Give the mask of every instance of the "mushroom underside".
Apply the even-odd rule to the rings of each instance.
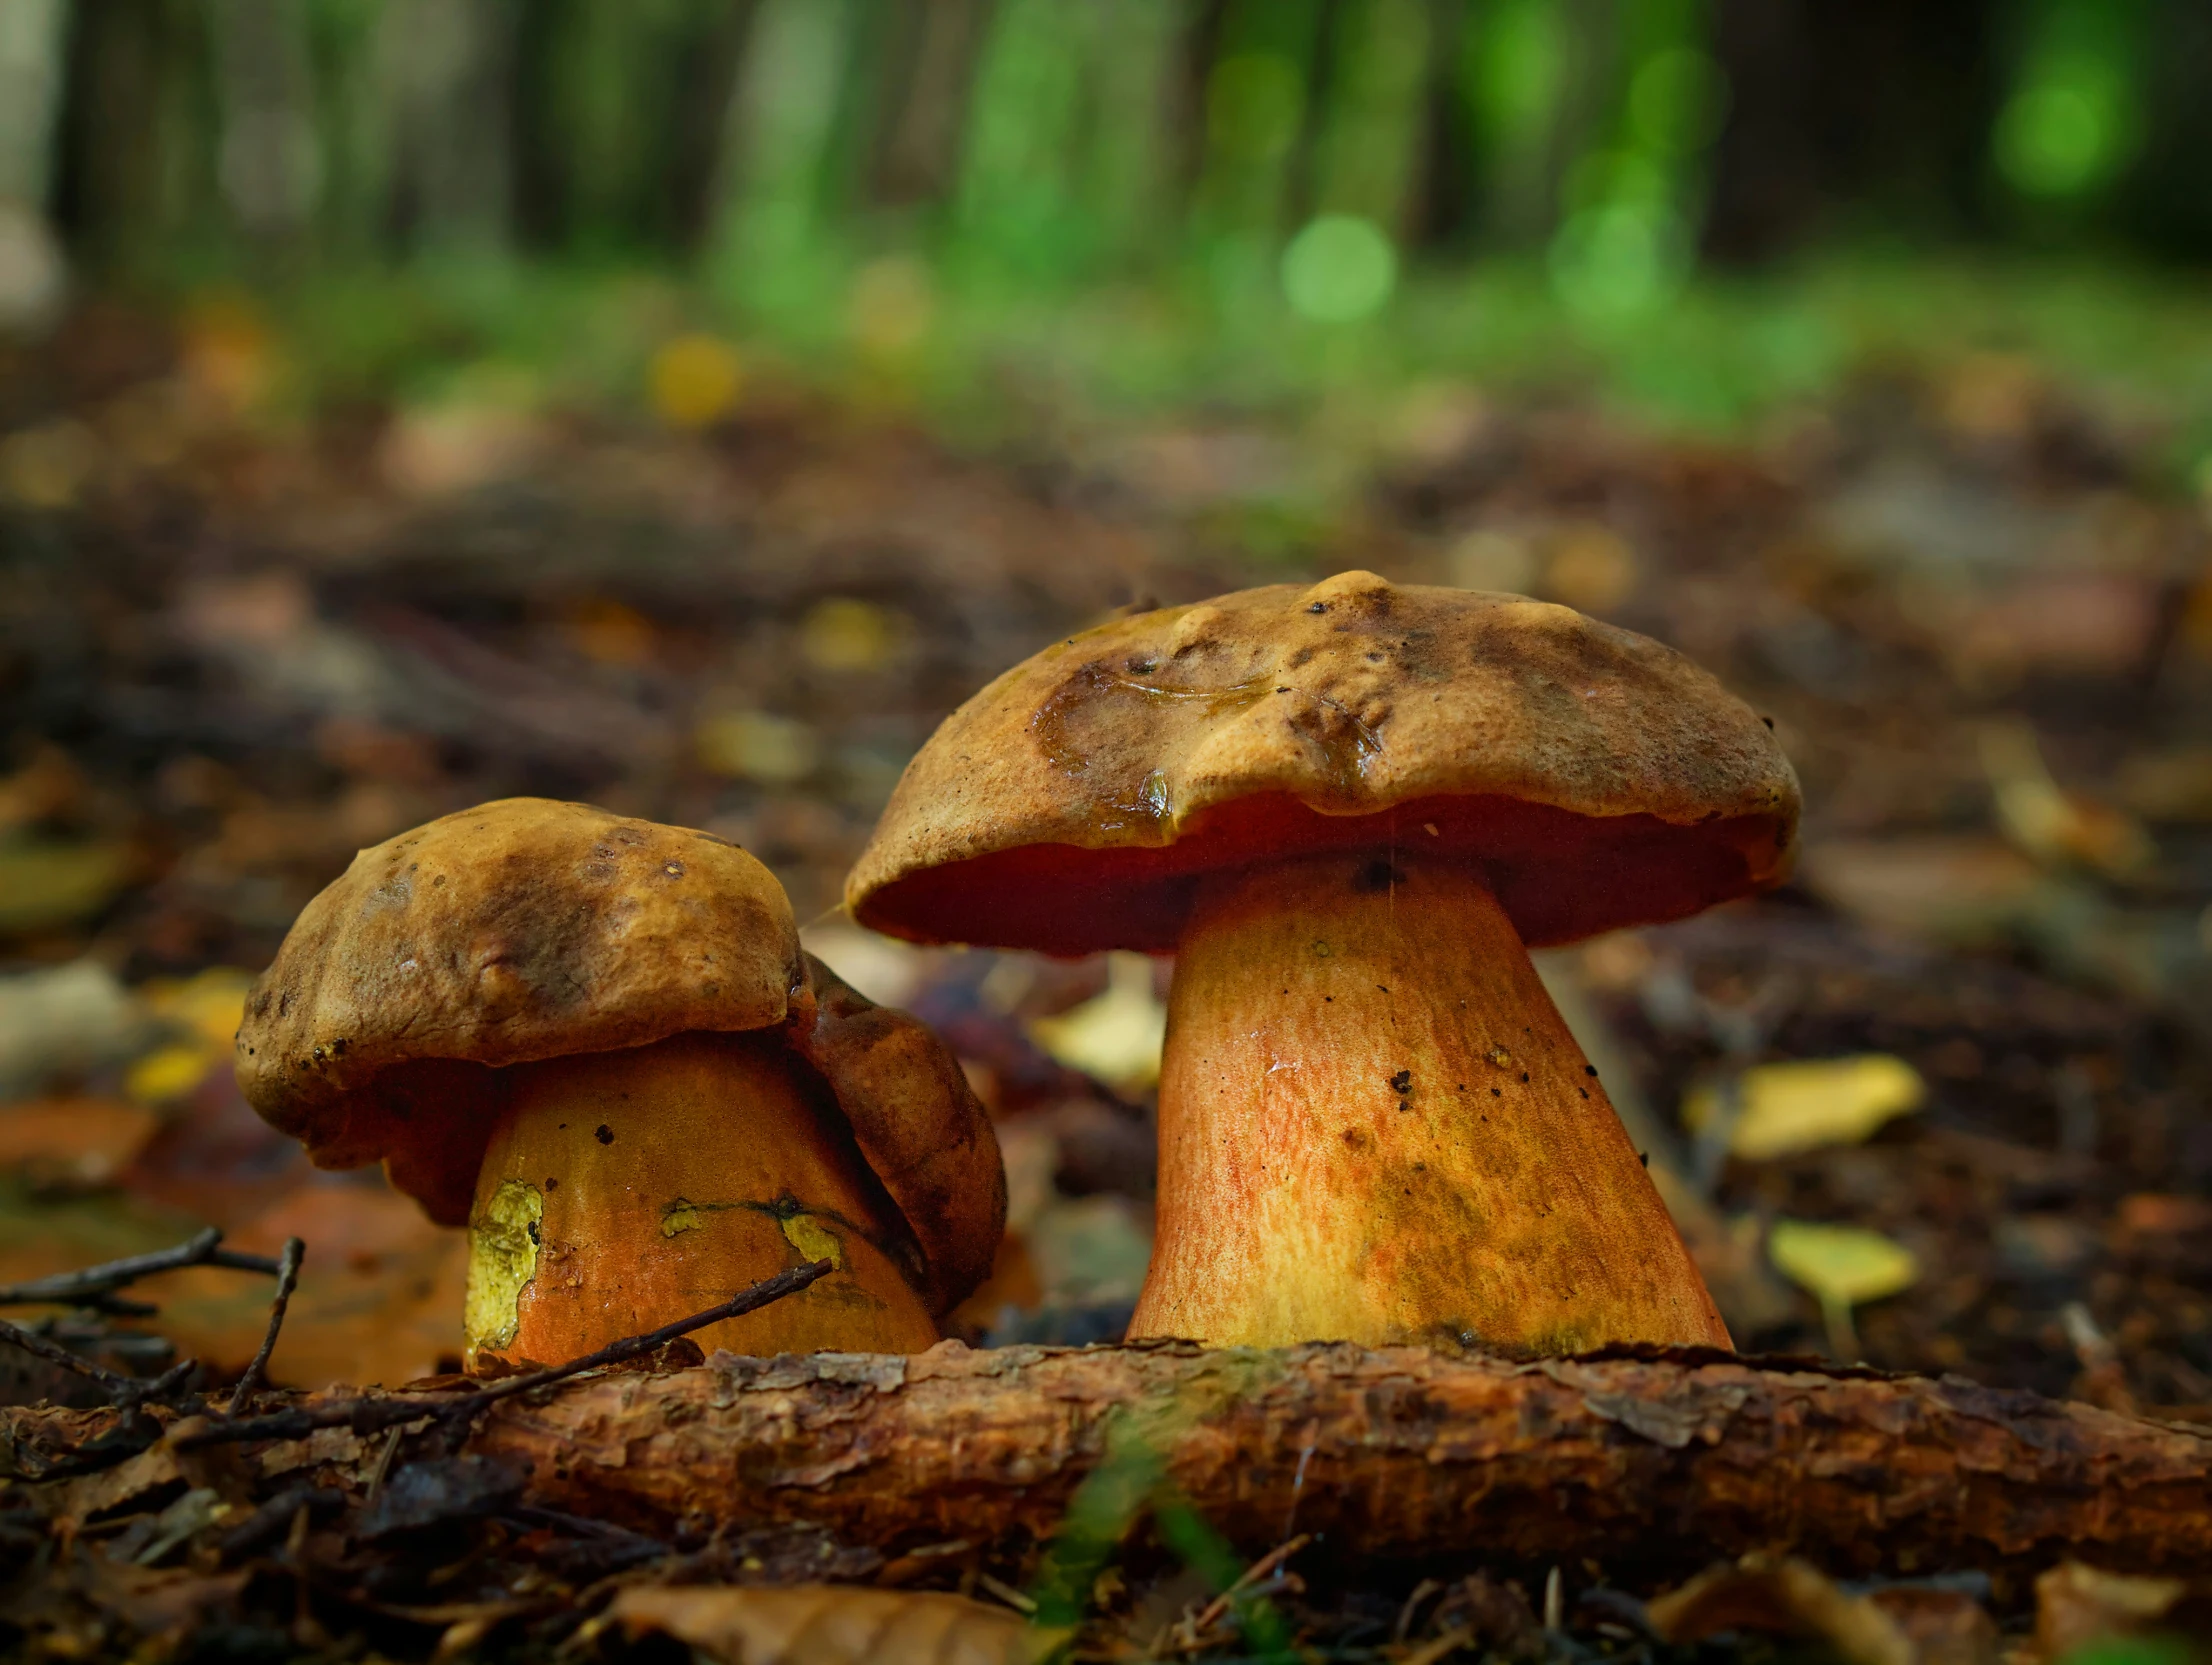
[[[1446,858],[1476,873],[1508,918],[1521,945],[1548,946],[1617,928],[1680,919],[1773,883],[1786,868],[1793,822],[1781,813],[1720,814],[1687,826],[1646,814],[1592,815],[1500,795],[1442,795],[1405,801],[1376,812],[1329,813],[1282,792],[1245,797],[1201,811],[1174,825],[1171,841],[1088,847],[1068,842],[1028,842],[922,864],[857,900],[859,922],[907,939],[1024,948],[1071,956],[1117,948],[1163,953],[1175,950],[1207,878],[1224,870],[1298,855],[1366,851]],[[1117,836],[1127,824],[1101,810],[1100,837]]]

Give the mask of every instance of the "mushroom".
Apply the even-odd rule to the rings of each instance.
[[[1766,722],[1674,650],[1561,607],[1514,596],[1409,586],[1350,571],[1309,588],[1279,585],[1118,619],[1052,646],[999,678],[947,719],[909,766],[845,890],[860,923],[919,942],[958,941],[1071,955],[1118,948],[1177,954],[1159,1090],[1159,1185],[1156,1246],[1130,1333],[1226,1344],[1447,1341],[1530,1355],[1621,1342],[1728,1344],[1728,1333],[1602,1087],[1538,980],[1526,948],[1687,915],[1778,881],[1794,839],[1799,787]]]
[[[827,1257],[838,1269],[798,1295],[700,1333],[702,1344],[758,1354],[823,1349],[917,1352],[939,1339],[935,1321],[988,1273],[1003,1224],[1005,1187],[994,1134],[953,1056],[914,1018],[869,1004],[803,951],[786,895],[764,865],[722,838],[568,803],[512,798],[448,816],[366,850],[303,911],[249,998],[236,1046],[239,1084],[263,1119],[302,1141],[319,1167],[348,1168],[375,1162],[437,1222],[471,1229],[464,1365],[480,1375],[560,1361],[702,1309],[783,1268]]]

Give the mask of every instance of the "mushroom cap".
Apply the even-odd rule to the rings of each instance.
[[[319,1167],[354,1167],[376,1162],[441,1225],[465,1225],[486,1149],[506,1100],[505,1065],[649,1045],[683,1032],[777,1029],[824,1115],[845,1121],[864,1160],[906,1222],[914,1251],[904,1268],[935,1313],[946,1312],[987,1276],[1005,1222],[1005,1180],[995,1135],[956,1058],[918,1019],[868,1002],[802,949],[783,887],[752,855],[713,835],[549,800],[511,798],[445,817],[365,851],[305,909],[249,997],[235,1052],[240,1087],[264,1120],[302,1141]]]
[[[924,1262],[917,1283],[934,1313],[941,1316],[980,1285],[991,1270],[1006,1220],[1007,1184],[994,1129],[956,1057],[928,1027],[908,1013],[869,1002],[812,954],[804,956],[815,998],[810,1014],[793,1016],[790,1043],[824,1080],[843,1113],[862,1155],[903,1216]]]
[[[1078,954],[1109,948],[1171,951],[1203,874],[1288,855],[1371,846],[1477,862],[1524,941],[1535,947],[1679,917],[1777,883],[1787,871],[1801,802],[1796,776],[1765,721],[1686,657],[1653,640],[1526,597],[1392,583],[1355,570],[1310,587],[1280,584],[1117,619],[1050,647],[1001,676],[948,718],[908,766],[844,893],[855,920],[896,937]]]
[[[501,1066],[645,1045],[684,1031],[747,1031],[784,1024],[796,998],[810,1005],[794,917],[779,882],[757,859],[719,837],[562,802],[518,797],[449,815],[367,849],[305,908],[249,996],[235,1051],[241,1091],[267,1122],[303,1142],[319,1167],[354,1167],[383,1159],[394,1181],[443,1224],[465,1223],[479,1163],[503,1098]]]

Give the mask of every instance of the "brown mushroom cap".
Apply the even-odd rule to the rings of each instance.
[[[1172,949],[1201,874],[1292,854],[1393,844],[1476,861],[1525,942],[1538,946],[1682,916],[1778,882],[1791,854],[1800,802],[1796,777],[1765,722],[1697,665],[1662,644],[1551,604],[1508,595],[1391,584],[1369,572],[1346,572],[1313,587],[1271,586],[1117,620],[1050,647],[1000,677],[950,716],[910,764],[846,886],[847,908],[860,923],[896,936],[1075,954],[1109,948]]]
[[[464,1223],[481,1156],[504,1096],[497,1068],[534,1060],[645,1045],[684,1031],[748,1031],[785,1023],[795,998],[810,1004],[793,915],[779,883],[753,856],[714,835],[615,815],[588,805],[510,798],[444,817],[366,850],[304,909],[249,997],[236,1044],[236,1071],[244,1095],[266,1121],[302,1142],[320,1167],[354,1167],[385,1160],[394,1181],[443,1224]]]

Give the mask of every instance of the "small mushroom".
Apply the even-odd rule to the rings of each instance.
[[[766,867],[725,839],[567,803],[513,798],[445,817],[365,851],[304,910],[250,995],[237,1041],[237,1075],[250,1103],[325,1168],[376,1162],[439,1223],[471,1229],[465,1365],[481,1375],[563,1360],[698,1311],[783,1268],[827,1257],[838,1269],[800,1294],[700,1333],[701,1345],[758,1354],[823,1349],[917,1352],[939,1339],[935,1321],[987,1274],[1003,1223],[1005,1189],[994,1133],[952,1055],[914,1018],[869,1004],[801,950],[788,899]]]
[[[1116,948],[1178,954],[1160,1082],[1158,1236],[1131,1333],[1230,1344],[1443,1340],[1532,1355],[1617,1342],[1729,1344],[1726,1329],[1595,1075],[1537,979],[1525,948],[1683,916],[1777,881],[1794,840],[1799,787],[1767,725],[1705,672],[1657,642],[1524,597],[1407,586],[1351,571],[1309,588],[1274,586],[1119,619],[1049,648],[1001,677],[950,717],[910,765],[846,888],[849,911],[864,925],[921,942],[961,941],[1069,955]]]

